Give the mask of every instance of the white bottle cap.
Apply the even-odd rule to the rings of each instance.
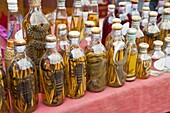
[[[7,0],[8,5],[9,3],[16,4],[17,4],[17,0]]]

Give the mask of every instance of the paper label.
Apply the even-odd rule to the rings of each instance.
[[[83,52],[80,48],[76,48],[72,50],[71,53],[74,59],[75,58],[79,58],[84,56],[84,53]]]
[[[126,35],[128,29],[130,24],[129,23],[128,21],[127,24],[126,22],[123,26],[122,33],[124,35]]]
[[[50,61],[50,64],[55,64],[59,61],[62,61],[61,56],[60,58],[59,54],[55,53],[48,56],[48,57]]]
[[[33,67],[33,65],[25,58],[20,60],[17,62],[17,63],[19,67],[20,70],[25,70],[31,67]]]
[[[95,45],[92,47],[95,54],[99,54],[104,52],[105,50],[103,46],[102,48],[100,44],[97,45]]]

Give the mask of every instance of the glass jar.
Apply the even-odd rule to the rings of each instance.
[[[164,48],[165,56],[166,54],[165,63],[164,72],[170,72],[170,37],[166,37],[165,39],[166,47]]]
[[[144,27],[148,24],[149,14],[150,8],[148,7],[143,7],[141,15],[142,15],[142,19],[140,23],[140,28],[142,31]]]

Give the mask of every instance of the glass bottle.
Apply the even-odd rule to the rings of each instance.
[[[164,41],[164,38],[167,37],[170,32],[170,8],[166,8],[165,7],[164,12],[163,16],[164,15],[163,17],[163,21],[161,21],[159,25],[160,33],[160,40],[163,41]]]
[[[8,16],[8,39],[14,39],[15,37],[16,32],[17,32],[22,29],[21,18],[20,17],[20,13],[18,11],[18,6],[17,2],[18,4],[17,0],[7,0],[8,6],[8,11],[9,9]]]
[[[8,69],[9,83],[9,87],[11,98],[12,105],[14,112],[21,113],[32,112],[37,108],[38,102],[38,87],[37,74],[36,67],[32,60],[27,56],[25,52],[26,50],[26,41],[23,39],[18,39],[20,40],[15,40],[14,45],[15,43],[15,50],[16,54],[14,59],[12,60],[11,64]]]
[[[137,30],[133,28],[129,28],[127,32],[126,43],[128,51],[128,54],[127,58],[126,67],[125,66],[127,75],[126,80],[126,81],[130,82],[135,80],[136,78],[136,66],[138,51],[136,43],[135,39],[136,41],[136,36]]]
[[[83,19],[85,23],[87,20],[89,10],[90,6],[90,0],[82,0],[82,5],[83,15]]]
[[[154,43],[154,49],[155,50],[151,51],[152,64],[151,68],[150,75],[154,76],[158,76],[162,74],[163,74],[163,72],[165,64],[165,54],[162,50],[161,47],[163,44],[163,42],[159,40],[156,40],[152,43]]]
[[[64,62],[62,57],[58,52],[56,48],[56,37],[53,35],[47,35],[46,38],[46,51],[44,55],[42,57],[40,61],[40,71],[41,83],[42,89],[41,94],[44,105],[45,104],[49,106],[56,106],[62,104],[64,101],[65,96],[64,87]]]
[[[109,6],[108,4],[108,9],[109,13],[105,18],[103,22],[102,35],[102,44],[105,45],[105,42],[106,38],[111,31],[112,21],[115,17],[115,5],[110,4]]]
[[[10,105],[8,92],[7,79],[7,75],[6,75],[4,70],[3,67],[2,61],[1,50],[0,51],[0,91],[1,89],[0,94],[1,99],[0,102],[1,100],[0,109],[0,113],[10,113]]]
[[[144,27],[143,31],[144,35],[144,42],[148,43],[150,46],[149,47],[149,51],[152,50],[153,50],[154,46],[153,48],[153,43],[155,40],[159,40],[160,38],[160,31],[156,23],[156,20],[158,13],[154,11],[150,11],[149,16],[149,20],[148,24]]]
[[[165,61],[164,73],[165,72],[170,72],[170,37],[166,37],[165,40],[166,46],[164,50],[166,56]]]
[[[99,17],[98,8],[98,4],[97,0],[91,0],[90,7],[87,20],[89,21],[93,21],[95,23],[95,27],[99,27]]]
[[[131,26],[132,20],[132,16],[136,16],[134,15],[140,16],[140,14],[138,10],[138,0],[131,0],[132,6],[130,11],[127,15],[130,23],[130,28]]]
[[[132,28],[135,28],[137,30],[136,37],[136,43],[138,50],[139,48],[139,44],[142,42],[144,42],[144,35],[140,28],[140,23],[141,17],[139,16],[132,16]]]
[[[129,21],[129,20],[126,13],[126,2],[119,2],[119,14],[118,12],[117,17],[121,19],[121,24],[123,25],[122,34],[125,36],[127,32],[127,28],[128,29],[130,25],[128,24],[130,24]]]
[[[143,7],[142,12],[141,16],[142,14],[142,19],[140,23],[140,28],[142,31],[144,27],[148,24],[149,14],[150,8],[148,7]]]
[[[164,8],[164,0],[158,0],[158,4],[156,8],[155,9],[156,12],[158,12],[157,20],[157,24],[158,23],[161,21]]]
[[[80,33],[77,31],[71,31],[69,32],[70,42],[70,47],[69,64],[69,74],[70,75],[66,76],[65,82],[66,88],[66,96],[72,98],[78,98],[83,97],[86,91],[86,58],[83,51],[80,47],[79,45],[79,41]]]
[[[139,46],[140,50],[139,48],[138,58],[137,56],[136,71],[136,77],[142,79],[146,79],[150,76],[150,72],[152,61],[151,57],[147,52],[148,47],[149,49],[149,45],[146,43],[140,43]]]
[[[88,45],[89,46],[90,45],[92,40],[91,39],[92,31],[91,33],[91,28],[94,27],[95,23],[92,21],[86,21],[85,24],[85,30],[83,39],[80,41],[80,46],[83,51],[85,51]]]
[[[65,5],[65,0],[57,0],[57,9],[56,12],[57,10],[56,15],[55,32],[55,35],[58,39],[58,24],[66,24],[67,28],[67,30],[69,30],[68,27],[67,13]]]
[[[123,67],[126,62],[127,58],[127,50],[126,45],[122,40],[122,35],[121,33],[122,25],[117,23],[118,24],[113,24],[112,27],[116,30],[112,31],[114,32],[113,35],[114,35],[111,40],[107,48],[107,54],[108,64],[107,81],[107,85],[113,87],[119,87],[124,85],[126,78],[127,75],[126,74],[124,71]]]
[[[87,90],[91,91],[92,92],[100,92],[104,90],[106,85],[106,81],[107,67],[107,63],[106,50],[102,43],[101,42],[101,29],[97,27],[93,27],[91,30],[92,32],[92,42],[87,48],[85,51],[85,53],[87,61]]]

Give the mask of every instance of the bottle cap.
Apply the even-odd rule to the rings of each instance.
[[[170,2],[165,2],[164,4],[164,8],[170,8]]]
[[[164,11],[165,16],[166,14],[169,15],[170,15],[170,8],[165,8]]]
[[[9,47],[13,48],[14,46],[14,40],[16,39],[10,39],[7,41],[8,47]]]
[[[86,27],[94,27],[95,25],[96,24],[92,21],[86,21],[85,24]]]
[[[121,7],[126,6],[126,2],[119,2],[119,6],[123,6]]]
[[[54,35],[47,35],[45,39],[47,43],[48,42],[56,42],[56,36]]]
[[[132,21],[136,21],[134,22],[139,21],[141,20],[141,17],[136,15],[134,16],[132,16]]]
[[[121,19],[117,18],[113,18],[115,19],[112,19],[112,24],[117,23],[121,23]]]
[[[137,4],[138,2],[138,0],[129,0],[132,2]]]
[[[143,11],[149,11],[151,9],[148,7],[143,7]]]
[[[72,38],[79,38],[80,36],[80,32],[76,31],[70,31],[69,33],[69,37]]]
[[[140,42],[139,47],[145,49],[149,48],[149,44],[145,43],[141,43]]]
[[[159,40],[157,40],[152,43],[157,46],[162,46],[163,44],[163,42]]]
[[[166,37],[165,40],[167,43],[170,43],[170,37]]]
[[[23,39],[17,39],[14,41],[14,45],[17,46],[21,46],[26,45],[26,41]]]
[[[158,13],[155,11],[150,11],[149,15],[153,17],[157,17]]]
[[[123,24],[117,23],[113,24],[112,25],[112,30],[121,30],[123,26],[121,25]]]
[[[150,2],[150,0],[144,0],[144,2]]]
[[[101,29],[98,27],[95,27],[91,28],[92,35],[93,34],[100,34],[101,33]]]
[[[30,7],[35,6],[41,6],[41,0],[28,0],[29,5]]]
[[[111,4],[109,4],[108,7],[108,9],[115,9],[115,5]]]
[[[66,24],[59,24],[58,26],[58,30],[63,30],[67,29],[67,28]]]
[[[17,0],[7,0],[8,5],[9,3],[13,4],[17,4]]]
[[[127,33],[127,34],[131,35],[135,35],[137,32],[138,31],[134,28],[128,28]]]

